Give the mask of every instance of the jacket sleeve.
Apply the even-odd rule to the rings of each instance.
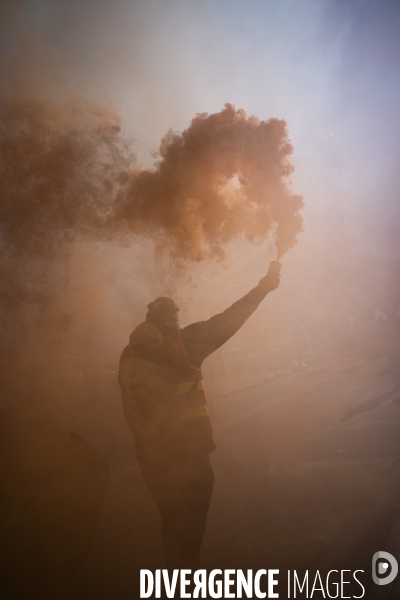
[[[192,324],[182,330],[182,337],[187,355],[189,360],[194,366],[199,367],[206,357],[216,350],[229,340],[243,325],[246,321],[253,313],[268,293],[262,286],[258,285],[242,298],[233,304],[223,312],[212,317],[209,320]]]

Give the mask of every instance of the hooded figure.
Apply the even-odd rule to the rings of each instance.
[[[256,287],[226,310],[206,321],[194,323],[181,329],[178,317],[179,307],[170,297],[160,297],[149,304],[145,322],[141,323],[131,334],[129,344],[124,350],[120,359],[119,380],[125,417],[133,434],[139,466],[146,484],[160,512],[162,525],[161,532],[165,562],[168,568],[198,568],[200,548],[204,534],[214,480],[209,455],[215,448],[201,367],[206,357],[219,348],[237,332],[269,292],[279,286],[279,274],[267,274]]]

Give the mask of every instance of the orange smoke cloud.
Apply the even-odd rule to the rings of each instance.
[[[262,121],[228,104],[219,114],[198,114],[183,133],[169,132],[161,141],[158,161],[153,169],[135,168],[128,142],[122,138],[119,127],[119,115],[106,103],[92,100],[78,92],[62,73],[54,75],[55,69],[25,47],[8,62],[0,65],[0,213],[0,248],[2,252],[0,296],[4,316],[2,334],[8,329],[15,331],[36,319],[40,323],[41,314],[68,281],[68,256],[74,239],[123,240],[127,229],[137,235],[155,240],[157,251],[178,266],[221,257],[226,243],[242,237],[253,243],[263,242],[271,233],[276,236],[279,256],[295,244],[297,234],[302,230],[302,197],[291,193],[290,178],[293,168],[289,160],[293,151],[284,121],[273,119]]]
[[[133,232],[152,236],[157,239],[159,248],[164,246],[166,253],[170,252],[176,264],[181,264],[187,261],[202,261],[223,255],[223,244],[243,236],[252,243],[259,243],[274,233],[279,257],[296,244],[296,238],[303,225],[300,211],[303,206],[302,197],[291,192],[290,176],[294,169],[289,159],[294,150],[288,137],[285,121],[276,119],[262,121],[227,103],[221,112],[209,115],[205,113],[198,114],[183,133],[170,132],[162,139],[159,151],[160,160],[153,169],[139,169],[132,172],[126,193],[120,198],[116,214],[124,219]]]

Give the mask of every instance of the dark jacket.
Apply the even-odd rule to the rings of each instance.
[[[168,333],[168,329],[163,330],[148,322],[143,322],[131,333],[129,345],[122,352],[118,377],[122,392],[122,399],[125,416],[132,431],[136,447],[139,455],[146,454],[154,449],[158,452],[174,447],[174,424],[179,417],[179,408],[174,392],[173,366],[164,341]],[[219,348],[237,332],[256,309],[267,293],[262,285],[258,285],[247,294],[223,312],[212,317],[208,320],[194,323],[180,330],[181,336],[188,360],[195,367],[200,368],[205,358]]]

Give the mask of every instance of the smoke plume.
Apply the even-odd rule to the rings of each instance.
[[[220,257],[227,242],[243,237],[253,243],[262,242],[271,235],[276,235],[278,258],[296,243],[296,236],[302,229],[301,209],[303,205],[302,197],[291,192],[290,176],[294,169],[289,159],[293,151],[288,135],[285,121],[276,119],[262,121],[254,116],[248,116],[243,109],[236,110],[231,104],[226,104],[223,110],[214,114],[199,113],[183,133],[177,133],[170,130],[161,142],[158,161],[153,169],[137,169],[132,172],[126,191],[119,201],[117,216],[126,222],[131,231],[158,239],[158,248],[171,253],[176,265],[189,261],[200,261]]]
[[[293,151],[284,121],[273,119],[262,121],[229,104],[217,114],[198,114],[183,133],[169,131],[161,141],[157,162],[151,170],[136,166],[128,144],[120,132],[119,115],[107,102],[92,99],[67,83],[69,78],[47,63],[39,47],[28,40],[0,66],[0,225],[1,273],[0,298],[2,309],[2,340],[25,335],[35,322],[43,330],[46,309],[68,284],[68,262],[75,240],[122,241],[147,238],[154,241],[157,255],[179,268],[201,261],[217,259],[223,256],[225,243],[243,238],[254,244],[275,235],[279,257],[296,243],[296,237],[302,228],[302,197],[291,193],[290,178],[293,168],[289,160]],[[70,323],[69,315],[61,315],[58,322]],[[54,323],[46,326],[54,331]]]

